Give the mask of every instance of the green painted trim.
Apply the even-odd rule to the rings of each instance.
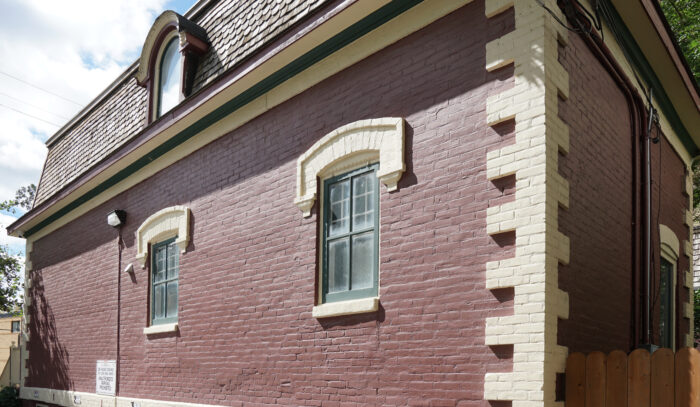
[[[325,180],[323,188],[323,213],[322,248],[323,252],[322,257],[322,303],[342,301],[371,297],[376,297],[378,293],[378,270],[379,248],[379,183],[376,175],[379,165],[375,163]],[[348,213],[349,217],[349,232],[333,236],[333,240],[348,238],[349,249],[347,262],[349,274],[352,267],[352,237],[372,231],[374,236],[373,259],[373,286],[363,289],[353,290],[351,286],[352,277],[348,276],[349,289],[345,291],[328,293],[328,229],[330,213],[330,186],[336,182],[348,180],[350,184],[350,193]],[[375,193],[374,198],[374,227],[363,229],[359,231],[352,230],[352,213],[353,207],[352,184],[354,177],[370,173],[375,175],[371,177]]]
[[[354,41],[422,2],[424,0],[394,0],[303,55],[235,97],[171,138],[111,177],[62,208],[25,232],[23,237],[28,237],[57,220],[128,177],[158,158],[196,135],[213,124],[246,105],[291,78]]]
[[[678,136],[691,157],[695,157],[700,151],[698,147],[683,124],[671,101],[656,74],[618,12],[610,0],[601,0],[611,12],[611,21],[605,21],[610,25],[619,28],[622,35],[622,44],[620,44],[629,54],[632,60],[631,62],[648,86],[653,87],[653,94],[654,102],[661,110],[668,119],[671,126]],[[605,18],[604,13],[601,17]]]

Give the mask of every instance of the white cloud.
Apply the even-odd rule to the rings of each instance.
[[[25,247],[25,240],[7,235],[6,227],[10,224],[16,220],[16,218],[5,214],[0,213],[0,246],[6,246],[11,254],[16,255],[24,255]]]
[[[124,71],[137,58],[146,35],[155,17],[168,5],[166,0],[123,0],[117,1],[75,0],[52,1],[44,0],[0,0],[0,71],[84,105],[88,103]],[[0,201],[12,198],[19,187],[31,183],[37,184],[46,154],[45,140],[80,110],[79,106],[36,89],[0,73]],[[54,124],[47,123],[26,115],[34,116]],[[25,115],[9,109],[22,110]]]

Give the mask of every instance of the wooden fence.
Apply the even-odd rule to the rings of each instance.
[[[614,351],[607,355],[601,352],[592,352],[586,356],[580,353],[573,353],[567,358],[566,373],[566,407],[700,407],[700,352],[692,348],[683,348],[674,353],[669,349],[656,350],[651,356],[647,350],[637,349],[628,355],[622,351]]]

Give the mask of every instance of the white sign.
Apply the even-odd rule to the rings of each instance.
[[[112,360],[98,360],[96,366],[96,393],[98,394],[115,396],[116,391],[116,361]]]

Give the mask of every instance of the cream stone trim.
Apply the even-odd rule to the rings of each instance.
[[[691,241],[687,240],[683,240],[683,255],[689,258],[692,258],[693,252],[692,244]]]
[[[159,211],[147,218],[139,227],[136,233],[136,237],[137,251],[136,258],[141,261],[142,267],[146,267],[146,262],[148,255],[149,244],[168,239],[176,236],[176,242],[182,253],[185,253],[190,237],[190,209],[184,206],[173,206]]]
[[[243,107],[203,130],[186,142],[155,160],[145,167],[34,234],[32,238],[38,239],[69,223],[120,193],[125,191],[206,145],[238,128],[258,116],[324,80],[471,2],[473,0],[453,0],[437,2],[422,2],[348,45]],[[236,78],[224,89],[192,110],[185,116],[165,129],[152,140],[111,166],[84,185],[69,194],[58,203],[35,219],[13,232],[13,236],[19,235],[55,212],[68,202],[72,201],[126,167],[200,118],[246,90],[251,86],[292,61],[301,54],[309,50],[388,2],[388,0],[358,0],[337,16],[329,19],[256,67]]]
[[[514,7],[515,30],[486,45],[486,69],[490,71],[512,64],[514,68],[514,87],[488,98],[486,108],[487,124],[491,126],[510,119],[515,121],[515,143],[487,153],[487,178],[492,180],[515,175],[515,201],[487,208],[487,234],[516,231],[515,257],[503,260],[488,262],[486,266],[486,288],[491,289],[514,288],[514,315],[486,318],[485,344],[490,345],[513,345],[513,372],[486,373],[484,381],[484,399],[511,401],[513,407],[536,407],[563,405],[555,400],[556,373],[564,372],[568,349],[557,344],[557,320],[569,317],[569,301],[567,293],[558,288],[558,265],[569,263],[569,239],[558,230],[558,210],[569,206],[569,184],[558,172],[558,156],[569,151],[569,129],[558,116],[558,97],[567,98],[569,93],[568,73],[558,61],[558,44],[566,44],[568,33],[534,0],[485,0],[486,17],[491,17]],[[565,20],[554,0],[546,0],[545,4],[561,19]]]
[[[680,245],[679,240],[675,234],[668,226],[659,223],[659,232],[661,248],[661,253],[675,264],[679,257],[680,249]]]
[[[355,168],[364,163],[369,164],[378,161],[380,166],[377,172],[377,176],[386,186],[388,191],[396,191],[398,182],[405,170],[404,155],[404,120],[400,118],[379,118],[353,122],[334,130],[319,140],[297,159],[297,183],[295,203],[302,211],[304,217],[310,216],[312,207],[316,199],[317,177],[327,177],[329,172],[337,172],[339,164],[342,168]]]
[[[178,332],[178,323],[169,323],[167,324],[159,324],[150,326],[143,329],[143,333],[146,335],[160,334],[163,333]]]
[[[354,300],[326,303],[314,306],[312,310],[312,316],[315,318],[322,318],[356,314],[374,312],[378,310],[379,301],[379,297],[372,297]]]
[[[117,397],[113,396],[101,395],[94,393],[81,392],[31,387],[20,387],[20,398],[31,401],[48,403],[66,407],[105,407],[109,406],[124,407],[133,407],[134,403],[138,404],[141,407],[219,407],[219,405],[167,401],[119,396]],[[80,400],[80,404],[75,404],[75,396],[79,396]],[[33,397],[36,391],[37,397]]]

